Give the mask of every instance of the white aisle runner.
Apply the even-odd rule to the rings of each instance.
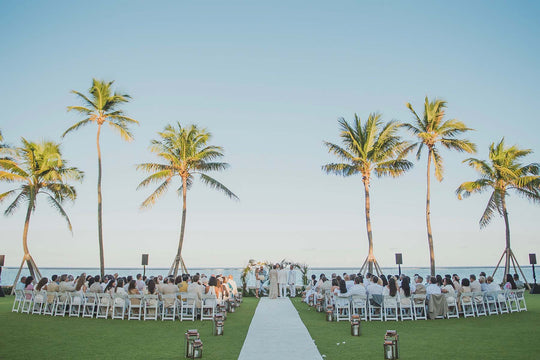
[[[263,360],[267,359],[276,360],[323,360],[307,330],[300,318],[296,310],[288,298],[271,300],[263,296],[258,305],[251,323],[238,360]]]

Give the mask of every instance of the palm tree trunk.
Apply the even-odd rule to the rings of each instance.
[[[505,261],[505,271],[503,276],[505,276],[510,273],[510,267],[511,253],[512,255],[510,244],[510,231],[508,215],[506,207],[505,197],[505,193],[504,191],[501,195],[501,199],[503,210],[503,215],[505,223],[506,231],[506,238]]]
[[[369,247],[368,258],[368,272],[373,273],[373,265],[374,261],[373,248],[372,233],[370,217],[370,205],[369,182],[369,177],[364,177],[363,179],[365,194],[365,209],[366,225],[368,240]]]
[[[100,269],[101,277],[104,277],[105,273],[104,260],[103,237],[102,222],[102,197],[101,190],[102,168],[101,160],[100,141],[100,136],[101,124],[98,124],[97,138],[96,141],[97,145],[98,161],[98,182],[97,186],[98,206],[98,237],[100,257]]]
[[[31,258],[27,244],[27,237],[29,228],[29,224],[32,211],[33,202],[30,199],[28,206],[23,232],[23,249],[24,253],[22,262],[18,272],[15,278],[12,290],[12,294],[14,294],[14,290],[17,283],[23,267],[26,260],[27,265],[31,275],[34,277],[34,281],[36,281],[35,273],[33,267],[33,263],[31,260]]]
[[[175,278],[178,274],[178,270],[181,259],[181,254],[183,245],[186,217],[186,211],[187,189],[187,179],[183,177],[182,182],[183,185],[182,188],[183,203],[182,218],[180,236],[179,240],[179,244],[177,254],[175,260],[174,272],[173,274]]]
[[[431,276],[435,276],[435,261],[433,243],[430,215],[430,172],[432,153],[431,148],[428,153],[427,176],[427,183],[426,206],[426,220],[428,241],[430,256],[430,260]]]

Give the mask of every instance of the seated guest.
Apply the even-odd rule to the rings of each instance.
[[[366,287],[366,291],[368,295],[382,295],[383,291],[383,286],[378,284],[379,280],[379,278],[378,277],[373,275],[371,278],[372,281],[373,282]]]
[[[139,294],[143,294],[142,293],[145,287],[145,283],[142,277],[142,274],[137,274],[136,279],[136,285],[137,289],[139,292]]]
[[[517,289],[517,286],[511,274],[506,274],[506,282],[504,286],[505,289],[513,289],[513,290]]]
[[[459,291],[461,286],[460,283],[460,279],[458,275],[457,274],[453,274],[452,278],[454,286],[454,289],[457,291]]]
[[[34,290],[33,282],[33,278],[32,276],[28,276],[25,280],[25,285],[24,290],[28,290],[30,291]],[[28,299],[28,300],[32,299],[32,294],[26,294],[26,299]]]
[[[66,301],[67,299],[66,292],[74,292],[75,290],[75,286],[69,281],[68,276],[67,274],[63,274],[60,278],[60,282],[58,291],[61,293],[60,300],[62,301]]]
[[[339,291],[339,280],[337,278],[333,278],[331,282],[331,290],[332,294],[338,295],[337,294]]]
[[[109,280],[109,281],[105,287],[104,292],[105,293],[109,293],[107,294],[112,295],[116,286],[116,282],[113,277],[113,279]]]
[[[24,277],[21,277],[19,282],[16,284],[15,289],[16,290],[24,290],[26,286],[26,276],[22,276]]]
[[[491,292],[496,291],[500,291],[501,289],[501,287],[497,284],[494,281],[493,277],[489,276],[488,276],[486,280],[487,286],[487,291]]]
[[[463,278],[461,282],[461,286],[458,292],[459,296],[458,307],[461,312],[461,303],[464,301],[468,302],[469,300],[470,302],[470,296],[463,296],[464,293],[469,293],[471,292],[470,283],[469,279],[465,278]]]
[[[44,277],[38,282],[38,283],[35,289],[36,291],[47,290],[47,288],[48,278]]]
[[[480,292],[482,291],[481,286],[479,282],[474,274],[471,274],[469,280],[470,280],[470,284],[471,292]]]
[[[354,285],[347,291],[350,296],[355,295],[366,295],[366,289],[363,284],[363,280],[361,276],[357,276],[354,281]]]
[[[321,297],[326,295],[327,294],[331,294],[332,292],[332,282],[325,277],[327,276],[323,276],[322,281],[323,279],[323,282],[321,286],[319,288],[319,293]]]
[[[423,284],[423,278],[420,276],[416,276],[415,285],[415,289],[414,294],[417,295],[426,295],[426,288]],[[421,302],[421,300],[420,299],[417,303]]]
[[[430,283],[426,287],[426,298],[429,302],[430,296],[432,294],[441,294],[441,290],[439,286],[437,284],[437,278],[433,276],[429,278]]]
[[[238,290],[237,285],[232,275],[229,275],[228,278],[228,284],[230,288],[233,295],[236,296],[238,295]]]
[[[190,294],[195,294],[195,303],[197,308],[200,308],[201,306],[202,293],[203,291],[202,287],[199,283],[199,275],[194,275],[192,279],[192,283],[188,286],[187,293]],[[219,286],[219,281],[218,284]]]
[[[396,282],[397,281],[393,278],[395,277],[390,276],[387,281],[388,281],[388,285],[387,286],[383,288],[383,295],[388,295],[392,297],[394,297],[396,296],[398,292]]]
[[[402,277],[402,278],[399,290],[400,298],[400,302],[402,307],[409,307],[411,304],[410,298],[411,294],[410,281],[409,277],[406,276]]]
[[[118,280],[115,288],[114,291],[115,294],[125,295],[127,294],[127,290],[126,292],[124,282],[123,278],[119,278]],[[128,285],[129,287],[129,284]]]
[[[436,275],[437,284],[439,288],[443,286],[443,279],[441,275]]]
[[[515,284],[516,284],[517,289],[523,289],[525,288],[525,284],[520,280],[518,275],[516,272],[513,276]]]
[[[89,292],[96,293],[103,293],[103,288],[100,282],[100,276],[98,275],[97,274],[94,278],[94,282],[92,283],[88,289]]]
[[[486,278],[483,276],[479,276],[478,280],[480,284],[482,293],[487,291],[487,287]]]
[[[189,283],[188,285],[189,276],[187,274],[183,274],[185,275],[182,275],[182,281],[177,285],[180,292],[187,292],[188,287]]]
[[[349,275],[345,275],[345,277],[344,278],[347,289],[349,289],[354,285],[354,281],[351,280]]]
[[[207,295],[212,295],[216,297],[217,300],[216,290],[217,282],[217,281],[216,277],[212,276],[211,276],[208,282],[208,284],[205,288],[205,292],[203,292]]]
[[[448,299],[455,300],[455,291],[454,286],[452,281],[450,277],[445,277],[443,280],[443,285],[440,291],[446,295]]]
[[[346,296],[347,292],[347,289],[345,280],[341,279],[339,283],[339,291],[338,296]]]

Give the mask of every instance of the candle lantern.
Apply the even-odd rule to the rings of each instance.
[[[185,334],[185,357],[188,358],[193,358],[194,347],[193,346],[194,341],[199,339],[199,334],[197,330],[193,330],[188,330]]]
[[[330,322],[333,321],[333,307],[334,306],[330,305],[327,307],[326,314],[326,320]]]
[[[231,300],[229,300],[229,311],[232,313],[236,312],[235,311],[235,309],[237,305],[235,300],[233,299]]]
[[[360,318],[359,315],[352,315],[351,322],[351,335],[354,336],[360,336],[361,334],[360,322]]]
[[[219,312],[222,313],[223,317],[223,320],[226,320],[227,318],[227,305],[225,303],[221,303],[223,304],[218,305]]]
[[[223,335],[224,325],[223,316],[219,314],[218,314],[214,316],[214,335],[217,336],[221,336]]]
[[[323,310],[323,298],[319,298],[317,299],[316,310],[318,312],[322,312]]]
[[[384,338],[384,359],[399,359],[399,354],[398,339],[399,337],[396,330],[388,330],[387,331]]]
[[[199,339],[198,339],[193,342],[193,357],[191,358],[195,359],[202,358],[203,346],[202,341]]]
[[[243,301],[243,296],[242,292],[238,292],[237,298],[237,302],[240,303],[244,302]]]

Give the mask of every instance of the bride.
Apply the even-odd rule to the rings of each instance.
[[[277,299],[278,295],[278,273],[276,269],[276,265],[273,265],[272,269],[269,272],[269,298],[272,299]]]

